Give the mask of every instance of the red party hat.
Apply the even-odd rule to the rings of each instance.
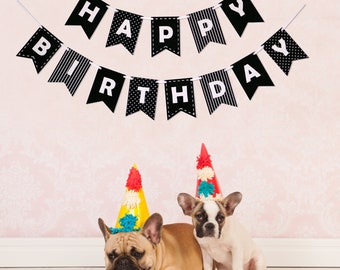
[[[197,180],[196,193],[196,197],[202,199],[222,199],[222,193],[215,173],[212,164],[210,157],[204,143],[202,143],[200,155],[197,158],[197,166],[196,164],[197,172]]]

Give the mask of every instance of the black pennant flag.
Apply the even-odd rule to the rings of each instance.
[[[133,78],[130,82],[127,107],[126,112],[126,116],[134,113],[139,111],[143,111],[147,115],[154,120],[155,116],[157,98],[158,90],[158,84],[156,80],[140,78],[133,77]]]
[[[233,70],[238,79],[247,95],[249,99],[251,99],[259,86],[274,86],[274,85],[265,69],[257,55],[252,53],[244,58],[233,64]]]
[[[281,29],[270,38],[264,43],[264,49],[282,70],[287,76],[290,69],[293,61],[308,58],[306,54],[292,38],[285,30]]]
[[[227,104],[238,107],[232,88],[227,71],[223,70],[218,70],[220,71],[213,72],[202,76],[200,81],[201,85],[210,114],[211,114],[222,104]]]
[[[125,79],[123,74],[101,67],[100,67],[97,72],[90,94],[87,101],[87,104],[103,101],[108,108],[114,113]]]
[[[100,0],[80,0],[76,6],[65,24],[66,25],[80,25],[83,29],[89,39],[91,38],[93,34],[106,12],[108,8],[106,3]]]
[[[151,23],[151,33],[152,53],[152,57],[162,51],[166,49],[174,53],[180,57],[180,25],[178,17],[153,17]]]
[[[90,66],[90,60],[81,55],[69,48],[63,53],[63,55],[48,81],[49,82],[64,82],[68,89],[71,95],[73,96],[81,82],[88,70]]]
[[[223,34],[216,12],[212,7],[207,9],[203,10],[190,14],[188,19],[189,23],[195,42],[198,52],[201,52],[206,45],[210,42],[214,42],[222,44],[226,44]]]
[[[223,0],[221,3],[221,7],[224,12],[237,32],[240,37],[243,33],[248,23],[253,22],[264,22],[262,18],[251,1],[252,0]]]
[[[192,79],[188,78],[186,79],[167,80],[165,84],[166,103],[167,111],[167,118],[168,120],[178,113],[178,112],[182,111],[194,117],[196,117],[194,94],[193,84]]]
[[[17,55],[18,56],[32,59],[37,72],[38,74],[42,70],[59,49],[61,46],[62,42],[47,30],[43,27],[40,27],[20,51]]]
[[[107,40],[106,47],[112,46],[114,45],[121,44],[133,55],[142,23],[142,17],[139,15],[120,10],[118,10],[115,14],[113,18],[111,26],[109,35]]]

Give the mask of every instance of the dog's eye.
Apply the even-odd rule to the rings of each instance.
[[[218,216],[217,214],[216,220],[218,223],[222,223],[225,219],[225,217],[223,215],[219,214]]]
[[[114,260],[117,255],[115,251],[110,252],[112,253],[107,254],[108,258],[112,261]]]
[[[204,214],[200,213],[198,213],[197,215],[196,213],[196,218],[198,221],[202,221],[205,217]]]
[[[136,258],[136,259],[140,259],[144,256],[145,252],[144,250],[144,252],[140,252],[135,249],[137,248],[132,248],[130,253],[131,255],[132,256]]]

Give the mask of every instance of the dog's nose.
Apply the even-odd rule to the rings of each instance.
[[[214,230],[215,226],[213,223],[207,223],[205,226],[206,229],[210,231],[213,230]]]

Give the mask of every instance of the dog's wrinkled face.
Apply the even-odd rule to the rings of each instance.
[[[139,233],[135,232],[129,233],[118,233],[110,236],[106,242],[104,250],[105,254],[105,264],[107,270],[121,270],[125,269],[138,270],[151,269],[154,264],[156,255],[154,245],[143,235]]]
[[[220,238],[221,232],[227,221],[228,216],[232,215],[236,206],[241,202],[242,196],[240,192],[235,192],[230,194],[225,198],[221,201],[213,200],[202,201],[195,198],[188,194],[184,193],[180,193],[178,196],[178,202],[182,209],[185,215],[188,215],[192,217],[192,220],[195,230],[196,237],[200,238],[207,237]]]
[[[158,214],[153,214],[147,221],[140,232],[123,232],[115,234],[112,234],[109,228],[107,227],[102,219],[98,219],[99,226],[103,234],[105,241],[105,245],[104,249],[105,255],[105,262],[106,270],[153,270],[157,261],[156,254],[156,247],[160,240],[162,224],[162,217]]]

